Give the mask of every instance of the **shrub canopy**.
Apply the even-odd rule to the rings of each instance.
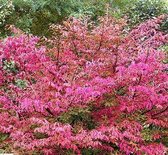
[[[25,152],[32,154],[69,154],[83,154],[90,153],[101,154],[106,152],[110,153],[127,155],[132,154],[164,155],[167,150],[168,122],[167,116],[168,114],[168,80],[166,59],[166,54],[159,48],[168,43],[168,35],[160,30],[160,25],[165,18],[161,16],[155,19],[151,19],[134,28],[128,35],[124,33],[125,22],[122,20],[116,20],[107,16],[100,20],[100,25],[95,26],[85,20],[81,21],[74,18],[64,22],[64,26],[51,26],[55,36],[46,42],[53,48],[47,48],[38,45],[38,38],[32,36],[20,35],[16,37],[9,37],[1,41],[0,46],[0,95],[0,128],[1,140],[0,147],[7,152],[16,152],[22,154]]]

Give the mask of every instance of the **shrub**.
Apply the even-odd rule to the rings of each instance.
[[[106,1],[95,1],[65,0],[56,0],[58,1],[50,0],[46,1],[46,0],[35,1],[31,0],[1,0],[2,10],[0,13],[0,16],[2,16],[3,23],[1,27],[1,30],[4,34],[8,32],[4,31],[6,25],[14,25],[18,28],[27,33],[31,33],[35,35],[41,36],[45,36],[49,37],[51,34],[49,30],[49,26],[54,23],[60,23],[64,20],[70,16],[74,16],[78,17],[83,16],[91,16],[91,20],[96,20],[98,16],[104,15],[105,13],[105,7]]]
[[[1,19],[0,23],[1,37],[4,37],[11,34],[6,27],[9,25],[13,25],[18,28],[27,33],[30,33],[35,35],[42,36],[50,37],[52,33],[48,30],[50,25],[56,23],[61,23],[66,19],[73,16],[74,17],[79,18],[83,17],[84,18],[89,16],[92,21],[97,21],[100,16],[107,14],[120,18],[126,15],[129,17],[128,21],[130,25],[134,26],[134,25],[143,21],[167,12],[166,4],[165,0],[124,0],[120,1],[116,0],[110,1],[112,0],[91,0],[93,1],[87,0],[56,0],[58,1],[51,0],[45,1],[47,0],[32,1],[34,0],[0,0],[0,15]],[[164,29],[166,28],[164,24]]]
[[[160,29],[166,33],[168,33],[168,15],[163,21],[160,26]]]
[[[159,30],[159,25],[162,21],[163,17],[149,20],[139,25],[128,34],[123,34],[124,21],[112,19],[108,17],[104,17],[98,26],[88,25],[86,21],[80,21],[76,19],[71,19],[65,22],[63,26],[53,26],[52,30],[57,35],[47,42],[52,45],[50,49],[45,49],[37,44],[38,38],[31,36],[10,37],[1,41],[0,48],[0,58],[1,62],[0,77],[0,104],[1,108],[0,117],[0,130],[2,142],[0,146],[8,152],[15,150],[16,153],[23,154],[26,152],[30,154],[98,154],[106,153],[121,154],[133,154],[164,155],[167,150],[166,146],[167,142],[166,138],[168,125],[167,118],[168,111],[167,74],[167,64],[162,62],[165,58],[164,53],[159,48],[167,43],[168,36]],[[88,125],[93,122],[93,126]]]
[[[5,25],[7,18],[9,18],[12,13],[13,9],[14,11],[14,6],[12,5],[12,1],[10,0],[0,0],[0,28],[1,32],[0,30],[0,36],[5,36],[5,34],[3,30],[3,29],[5,26]]]
[[[159,16],[159,15],[168,13],[168,9],[167,4],[165,0],[138,0],[136,1],[135,1],[133,5],[129,7],[128,8],[126,12],[126,13],[128,16],[130,25],[134,25],[151,18]]]

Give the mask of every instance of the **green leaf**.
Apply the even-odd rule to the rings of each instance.
[[[9,136],[9,134],[4,133],[0,133],[0,142],[2,142],[6,140]]]
[[[23,89],[27,87],[27,85],[28,85],[26,80],[18,79],[15,81],[15,85],[20,88]]]

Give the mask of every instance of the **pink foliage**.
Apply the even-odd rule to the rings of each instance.
[[[133,154],[164,155],[167,150],[159,137],[167,136],[168,121],[166,116],[168,115],[168,76],[166,71],[168,66],[162,62],[166,57],[163,51],[159,50],[159,47],[168,43],[168,36],[159,30],[159,25],[162,21],[162,17],[150,20],[140,25],[127,34],[123,33],[124,22],[113,19],[105,18],[101,21],[99,26],[93,26],[90,28],[86,21],[82,22],[75,19],[65,22],[63,26],[53,30],[59,31],[59,35],[49,41],[54,47],[51,49],[47,49],[38,45],[38,38],[22,35],[18,37],[9,37],[0,43],[0,111],[0,133],[5,133],[10,135],[7,141],[11,148],[15,149],[19,152],[27,151],[31,153],[34,151],[41,151],[45,154],[61,154],[65,150],[70,150],[77,154],[81,154],[82,149],[88,148],[101,150],[109,152],[128,155]],[[78,124],[60,122],[58,118],[67,113],[74,108],[91,108],[90,113],[92,120],[96,124],[93,129],[89,129],[82,121]],[[144,129],[152,127],[158,128],[157,133],[151,133],[152,141],[146,140],[143,135]],[[24,83],[22,88],[18,83],[18,80]]]

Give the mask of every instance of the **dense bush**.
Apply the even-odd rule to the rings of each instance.
[[[77,6],[76,3],[75,4],[73,0],[65,0],[67,1],[57,0],[58,1],[50,0],[49,1],[43,0],[36,1],[30,0],[10,0],[12,2],[14,9],[12,13],[5,21],[5,25],[9,25],[10,24],[14,25],[22,30],[27,33],[32,33],[36,35],[49,35],[48,29],[48,25],[52,23],[59,22],[66,18]],[[5,2],[3,3],[7,3],[10,1],[8,0],[2,0]]]
[[[166,17],[163,21],[160,26],[160,29],[166,33],[168,33],[168,17]]]
[[[121,154],[125,155],[135,154],[140,155],[144,154],[151,155],[163,155],[167,152],[168,121],[166,116],[168,115],[168,94],[167,90],[168,85],[167,64],[163,62],[167,56],[160,49],[163,45],[167,44],[168,36],[159,30],[159,24],[162,23],[163,17],[149,20],[139,25],[128,34],[123,34],[124,21],[106,17],[100,20],[100,26],[88,25],[86,19],[82,22],[75,19],[71,19],[65,22],[63,26],[53,26],[52,30],[57,35],[47,42],[53,48],[47,49],[37,44],[38,38],[30,36],[10,37],[1,41],[0,48],[0,108],[0,142],[0,147],[2,151],[23,154],[61,154]]]
[[[131,6],[127,9],[126,10],[126,14],[128,15],[129,19],[129,23],[132,25],[134,25],[151,18],[156,17],[159,15],[168,13],[168,6],[165,0],[138,0],[136,1],[135,1],[133,5],[129,5]]]
[[[5,34],[4,35],[4,30],[3,30],[5,26],[6,20],[12,13],[12,12],[14,9],[14,8],[11,1],[4,0],[0,0],[0,28],[1,32],[0,30],[0,36],[4,36]]]
[[[10,24],[14,25],[18,28],[27,33],[31,33],[35,35],[44,36],[42,35],[48,36],[50,35],[49,26],[51,24],[55,23],[59,23],[61,22],[70,16],[77,16],[75,17],[84,16],[90,16],[93,20],[97,19],[98,16],[101,16],[105,14],[105,10],[106,2],[108,0],[100,1],[95,1],[83,0],[85,1],[77,0],[56,0],[58,1],[52,0],[40,0],[36,1],[32,0],[1,0],[0,6],[2,7],[3,11],[2,13],[0,12],[4,17],[1,19],[3,19],[3,23],[0,30],[4,32],[5,26]],[[9,3],[12,9],[10,9],[10,14],[6,11],[9,6],[8,7]]]
[[[40,36],[51,36],[51,32],[49,30],[49,25],[56,23],[62,23],[62,21],[72,16],[77,18],[82,17],[89,16],[92,21],[97,21],[98,17],[107,14],[120,18],[126,15],[128,16],[128,23],[132,26],[145,20],[159,15],[165,13],[167,13],[167,9],[164,0],[121,0],[63,0],[40,0],[36,1],[32,0],[0,0],[0,24],[1,36],[9,35],[7,27],[9,25],[14,25],[18,28],[25,32]]]

